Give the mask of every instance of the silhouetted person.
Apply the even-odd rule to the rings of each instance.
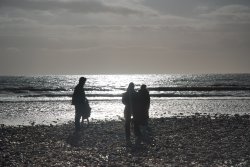
[[[85,84],[86,80],[86,78],[85,77],[81,77],[79,80],[79,81],[78,85],[74,88],[74,92],[72,98],[72,104],[75,105],[75,130],[78,131],[80,130],[80,119],[83,113],[85,108],[85,104],[87,101],[85,94],[84,88],[83,88]]]
[[[149,116],[150,98],[149,92],[148,91],[146,87],[147,86],[143,84],[138,92],[138,107],[135,114],[134,119],[135,117],[135,125],[136,131],[140,132],[138,134],[137,143],[139,143],[143,140],[145,142],[149,142],[149,129],[148,124]]]
[[[147,89],[146,85],[143,84],[138,92],[138,102],[139,108],[138,108],[140,116],[140,121],[141,125],[148,126],[149,114],[150,102],[150,98],[149,91]]]
[[[134,89],[134,83],[131,82],[128,87],[126,92],[124,93],[122,97],[122,101],[125,106],[124,112],[125,124],[125,130],[126,140],[127,144],[131,144],[130,137],[130,131],[131,117],[134,112],[136,109],[136,99],[137,93]]]
[[[136,111],[135,109],[133,114],[134,122],[134,130],[136,138],[136,144],[140,144],[143,138],[146,138],[146,127],[148,123],[149,115],[148,111],[149,109],[150,103],[150,99],[148,90],[146,89],[146,85],[142,85],[140,90],[139,90],[137,94],[136,105]]]

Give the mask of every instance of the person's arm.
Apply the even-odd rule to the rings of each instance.
[[[75,88],[74,91],[72,95],[72,99],[71,104],[74,105],[76,104],[75,92]]]
[[[127,93],[123,93],[122,96],[122,102],[124,105],[128,105],[128,98]]]
[[[148,91],[147,93],[147,107],[148,111],[150,107],[150,96]]]

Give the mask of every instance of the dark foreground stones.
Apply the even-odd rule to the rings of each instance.
[[[135,145],[132,139],[132,146],[126,146],[123,121],[111,121],[107,122],[101,121],[92,123],[87,127],[85,124],[83,128],[79,133],[74,133],[74,124],[70,123],[62,125],[50,126],[37,125],[33,126],[7,127],[3,125],[0,129],[0,166],[250,166],[250,119],[248,115],[241,116],[237,115],[233,116],[223,115],[219,115],[212,118],[209,116],[202,116],[197,114],[191,117],[150,119],[150,134],[148,142],[140,145]]]

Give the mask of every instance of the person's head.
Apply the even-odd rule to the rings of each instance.
[[[79,82],[80,85],[84,85],[87,79],[84,77],[80,77]]]
[[[141,85],[141,90],[144,90],[148,87],[144,84]]]
[[[131,82],[128,87],[127,90],[134,90],[135,85],[133,84],[135,83]]]

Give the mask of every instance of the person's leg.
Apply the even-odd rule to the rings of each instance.
[[[146,109],[146,115],[145,122],[147,127],[148,127],[149,115],[149,111],[150,110]]]
[[[140,144],[142,139],[142,136],[140,126],[140,119],[139,121],[136,117],[135,119],[134,122],[134,132],[136,139],[136,144]]]
[[[134,133],[136,137],[140,136],[140,129],[139,124],[137,120],[134,120]]]
[[[80,119],[81,125],[82,127],[84,123],[84,119],[82,115],[81,115]]]
[[[80,130],[80,120],[81,116],[80,109],[77,105],[75,108],[75,130],[78,131]]]
[[[125,123],[125,129],[126,141],[129,142],[130,142],[130,128],[131,118],[131,114],[128,112],[124,111]]]

